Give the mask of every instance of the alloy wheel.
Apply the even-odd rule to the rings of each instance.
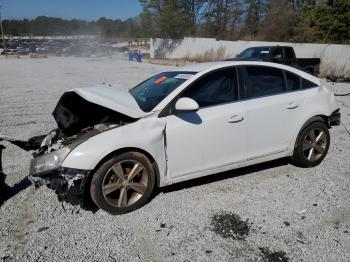
[[[327,137],[324,131],[320,128],[312,128],[306,135],[303,142],[302,150],[306,159],[309,161],[316,161],[321,157],[322,157],[326,150],[328,141]]]
[[[133,160],[124,160],[119,162],[110,168],[107,172],[103,180],[102,189],[103,196],[108,203],[113,206],[120,208],[127,207],[135,203],[142,197],[146,190],[149,179],[149,177],[145,168],[142,164],[137,161]]]

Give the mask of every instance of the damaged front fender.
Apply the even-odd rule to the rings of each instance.
[[[155,161],[158,167],[160,178],[160,187],[164,184],[167,172],[164,133],[166,123],[163,119],[151,116],[142,119],[130,125],[126,125],[118,128],[109,130],[91,138],[78,146],[67,156],[62,165],[63,167],[76,169],[93,170],[99,164],[101,160],[112,153],[121,149],[139,149],[148,153]]]

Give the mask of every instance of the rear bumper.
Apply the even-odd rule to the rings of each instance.
[[[341,117],[340,110],[341,109],[338,109],[334,111],[329,117],[329,126],[339,126],[340,124]]]

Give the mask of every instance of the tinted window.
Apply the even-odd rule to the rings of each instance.
[[[136,101],[141,109],[146,112],[150,112],[160,102],[180,85],[191,77],[196,73],[192,72],[164,72],[154,76],[138,85],[129,91]]]
[[[306,89],[310,88],[317,87],[317,84],[314,83],[305,79],[302,79],[302,89]]]
[[[249,66],[243,67],[244,73],[244,77],[246,92],[246,97],[251,98],[264,96],[276,94],[284,92],[284,80],[283,71],[279,69],[275,68],[260,66]]]
[[[280,48],[276,48],[278,49],[274,49],[272,56],[274,58],[282,58],[283,56],[283,50]]]
[[[290,59],[289,60],[294,58],[293,49],[291,48],[285,48],[285,51],[286,59]]]
[[[261,58],[268,57],[270,52],[270,48],[266,47],[252,47],[254,48],[249,48],[245,50],[236,57],[238,57],[243,59],[252,58]]]
[[[233,101],[237,99],[237,81],[235,72],[236,71],[232,68],[214,72],[204,76],[200,80],[196,82],[180,96],[184,97],[188,97],[194,99],[198,103],[200,107],[210,106]]]
[[[292,91],[301,89],[300,88],[300,80],[299,76],[296,75],[287,71],[285,71],[287,82],[287,91]]]

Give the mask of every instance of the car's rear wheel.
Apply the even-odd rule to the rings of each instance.
[[[134,210],[142,206],[150,199],[155,183],[155,173],[152,165],[149,159],[143,154],[136,152],[127,152],[113,157],[108,160],[99,167],[93,176],[90,189],[91,197],[97,206],[109,213],[114,214],[123,214]]]
[[[328,151],[330,143],[330,137],[328,128],[326,124],[322,122],[314,122],[309,125],[300,132],[297,139],[292,159],[292,163],[298,166],[305,167],[311,167],[319,165],[325,157]]]

